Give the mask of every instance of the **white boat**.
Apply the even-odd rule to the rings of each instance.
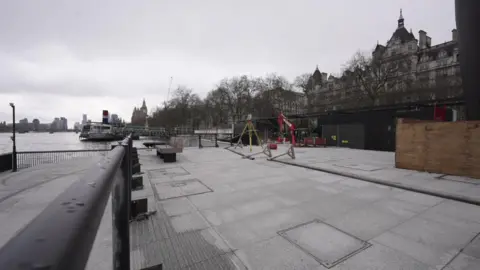
[[[112,125],[100,123],[88,123],[82,127],[82,130],[79,136],[80,140],[97,141],[109,141],[120,140],[123,138],[117,134],[114,133]]]

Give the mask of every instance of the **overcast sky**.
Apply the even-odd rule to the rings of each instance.
[[[454,0],[337,0],[333,1],[313,0],[244,0],[240,1],[218,0],[87,0],[75,1],[53,0],[0,0],[0,121],[11,121],[11,111],[8,102],[16,102],[17,118],[38,118],[43,122],[51,122],[54,117],[66,116],[70,126],[81,119],[82,113],[87,113],[92,120],[100,120],[102,108],[129,120],[133,107],[141,105],[142,99],[146,99],[149,110],[162,103],[167,95],[169,78],[173,77],[172,88],[185,84],[203,97],[224,77],[246,74],[258,76],[274,72],[291,80],[300,73],[313,72],[317,64],[322,72],[338,73],[346,61],[358,50],[370,51],[378,41],[384,45],[396,28],[399,11],[402,7],[406,29],[412,29],[417,39],[419,29],[426,30],[434,45],[451,39],[451,30],[455,27]]]

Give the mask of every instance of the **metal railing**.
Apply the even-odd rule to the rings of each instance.
[[[22,169],[32,167],[37,165],[46,164],[56,163],[82,157],[103,156],[107,154],[110,149],[89,149],[87,150],[68,150],[46,151],[18,151],[16,157],[17,155],[17,163],[18,169]]]
[[[85,268],[101,221],[110,195],[112,196],[112,229],[113,269],[130,269],[129,221],[130,211],[132,171],[132,141],[129,135],[120,145],[110,150],[102,160],[96,163],[84,174],[82,178],[75,182],[56,198],[37,216],[15,236],[8,241],[0,250],[0,269],[62,269],[77,270]]]

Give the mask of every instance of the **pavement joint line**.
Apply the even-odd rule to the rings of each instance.
[[[480,237],[480,233],[477,233],[474,237],[459,250],[458,251],[441,269],[442,270],[444,269],[452,263],[465,249],[467,247],[478,237]]]
[[[350,178],[381,185],[392,187],[423,194],[442,198],[456,201],[470,204],[480,206],[480,199],[476,199],[468,196],[459,195],[443,192],[434,191],[423,188],[406,185],[396,182],[389,182],[382,180],[365,176],[343,172],[335,170],[314,167],[312,166],[301,164],[280,160],[268,160],[275,162],[284,164],[303,168],[337,175]],[[242,153],[240,153],[228,148],[224,148],[236,154],[242,156],[246,156]]]

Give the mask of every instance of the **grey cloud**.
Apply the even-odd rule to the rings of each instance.
[[[224,77],[244,74],[259,75],[275,72],[291,79],[304,72],[311,72],[317,64],[323,72],[339,72],[342,66],[356,50],[370,50],[377,42],[384,43],[395,30],[399,9],[403,7],[406,26],[416,34],[422,29],[427,31],[435,43],[450,39],[450,30],[455,27],[453,0],[427,0],[421,1],[399,0],[392,1],[376,0],[363,1],[347,0],[328,1],[308,0],[299,1],[257,0],[232,1],[218,0],[160,0],[131,1],[127,0],[86,0],[78,1],[46,0],[42,1],[14,0],[0,3],[0,97],[26,102],[35,102],[33,96],[50,95],[62,97],[87,98],[97,99],[112,96],[131,104],[144,97],[153,104],[160,104],[166,95],[169,78],[174,77],[174,86],[182,84],[204,94]],[[86,109],[80,104],[64,108],[53,102],[51,110],[72,110],[71,115],[79,115]],[[127,115],[132,112],[125,106],[123,114]],[[94,110],[102,110],[100,103]]]

